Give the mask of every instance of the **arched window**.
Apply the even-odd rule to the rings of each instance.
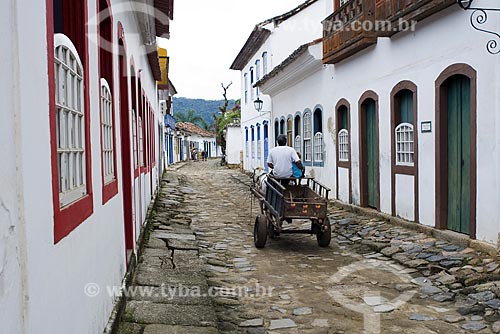
[[[256,128],[257,136],[257,159],[260,160],[261,160],[262,149],[261,144],[261,137],[260,128],[260,124],[257,124]]]
[[[292,120],[291,115],[287,120],[287,142],[288,146],[293,147],[293,133]]]
[[[338,140],[338,151],[339,161],[348,162],[349,160],[349,139],[348,116],[348,110],[346,106],[343,105],[338,108],[337,112]]]
[[[294,132],[295,136],[294,141],[294,148],[296,151],[297,152],[301,154],[302,152],[302,148],[301,129],[301,117],[298,115],[296,115],[294,119]]]
[[[248,75],[246,72],[244,75],[244,101],[246,105],[248,102]]]
[[[99,0],[99,30],[98,28],[99,37],[98,44],[99,59],[100,87],[100,96],[101,102],[100,106],[101,112],[101,151],[103,183],[103,204],[118,192],[116,181],[115,165],[116,163],[116,151],[114,150],[115,142],[115,125],[113,98],[114,67],[113,60],[113,54],[111,48],[112,42],[112,17],[106,0]]]
[[[245,127],[245,154],[248,159],[249,156],[249,138],[248,127]]]
[[[262,57],[262,64],[263,72],[262,70],[263,75],[266,75],[268,71],[268,54],[267,52],[263,52]]]
[[[399,92],[395,95],[395,143],[396,165],[413,166],[414,162],[414,136],[413,113],[413,93],[409,90],[406,89]]]
[[[250,93],[251,91],[250,97],[253,102],[254,96],[254,90],[253,86],[255,82],[255,77],[254,68],[252,67],[250,67]]]
[[[87,195],[86,178],[86,148],[84,98],[84,70],[76,48],[68,37],[62,34],[54,34],[55,59],[56,119],[57,153],[58,161],[60,206],[65,206]]]
[[[280,135],[283,134],[285,134],[285,121],[286,120],[282,119],[280,121]]]
[[[101,116],[102,132],[101,136],[102,140],[102,150],[103,172],[105,184],[111,182],[115,178],[114,155],[113,121],[113,108],[111,91],[107,81],[103,78],[101,78]]]
[[[308,162],[312,161],[312,119],[311,112],[306,112],[304,115],[304,161]]]
[[[255,138],[254,127],[252,124],[251,129],[251,158],[254,159],[255,159],[255,153],[254,148]]]
[[[314,161],[318,162],[322,162],[324,160],[323,145],[322,121],[322,110],[318,108],[314,111]]]
[[[277,120],[275,120],[274,127],[274,131],[275,143],[275,147],[277,144],[277,138],[279,134],[279,121]]]
[[[256,80],[254,81],[258,82],[259,81],[261,77],[260,72],[261,74],[260,67],[260,61],[258,58],[255,63],[255,70]],[[257,86],[256,91],[256,95],[259,96],[259,89]]]

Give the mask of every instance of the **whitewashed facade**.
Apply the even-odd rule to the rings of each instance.
[[[155,76],[154,55],[148,58],[144,40],[155,36],[143,36],[141,24],[129,3],[118,1],[79,1],[63,2],[66,7],[54,12],[57,1],[8,0],[0,2],[0,30],[8,47],[2,52],[0,88],[0,136],[5,162],[0,168],[0,322],[4,333],[54,334],[59,333],[102,333],[117,299],[106,291],[108,287],[120,287],[128,265],[132,263],[148,206],[158,186],[160,170],[156,164],[159,156],[158,141],[162,118],[159,114]],[[101,22],[100,36],[113,42],[110,52],[103,53],[99,43],[96,24],[91,22]],[[97,19],[104,6],[111,9],[112,20]],[[136,145],[125,144],[122,138],[136,138]],[[134,146],[137,151],[137,168],[133,168]],[[75,31],[70,32],[64,22],[70,22]],[[119,43],[125,48],[119,57]],[[128,119],[130,126],[124,127],[124,119]],[[134,118],[132,108],[138,116]]]
[[[274,131],[271,115],[274,107],[270,97],[252,86],[261,79],[283,61],[299,45],[310,42],[321,37],[322,33],[321,21],[327,11],[333,7],[332,1],[320,0],[308,0],[298,7],[284,14],[257,24],[255,28],[231,66],[231,69],[241,71],[241,116],[243,165],[245,170],[250,171],[257,166],[267,169],[267,153],[274,145]],[[256,111],[253,103],[258,97],[263,101],[263,109],[260,113]]]
[[[226,160],[229,165],[238,165],[242,163],[241,158],[241,154],[242,150],[241,143],[243,142],[241,126],[240,126],[239,122],[236,124],[230,124],[227,126],[225,135],[226,141]]]
[[[495,110],[500,110],[500,101],[496,98],[500,84],[500,64],[497,56],[487,53],[486,46],[491,37],[473,29],[470,24],[471,12],[462,10],[458,5],[453,4],[418,23],[415,31],[400,32],[390,37],[378,37],[375,44],[332,64],[321,64],[324,56],[322,43],[312,44],[297,51],[281,64],[281,70],[273,73],[257,84],[262,93],[271,95],[273,108],[272,119],[279,121],[300,116],[301,151],[308,173],[331,188],[340,201],[362,206],[371,206],[382,212],[433,227],[454,230],[490,244],[498,244],[500,226],[492,217],[500,216],[500,198],[497,189],[500,182],[500,156],[498,152],[500,116]],[[466,192],[467,203],[466,224],[458,228],[452,226],[442,216],[455,214],[443,199],[443,194],[453,186],[443,181],[448,172],[443,162],[447,155],[442,136],[453,131],[445,127],[446,106],[443,101],[450,98],[453,80],[465,80],[468,90],[460,96],[462,101],[470,101],[470,115],[464,121],[465,137],[471,144],[462,163],[471,166],[466,178],[470,184],[470,190]],[[321,116],[322,148],[314,143],[315,132],[307,136],[313,140],[310,162],[306,157],[304,137],[307,125],[304,115],[318,111]],[[368,160],[365,155],[367,137],[366,116],[368,104],[373,102],[376,110],[376,138],[374,158]],[[410,121],[398,123],[401,93],[410,93],[412,105]],[[373,202],[369,203],[365,166],[375,161],[375,185]],[[491,17],[488,26],[499,31],[500,19]],[[488,5],[483,1],[475,1],[474,6]],[[295,125],[291,136],[298,136]],[[403,132],[408,136],[406,141],[400,136]]]

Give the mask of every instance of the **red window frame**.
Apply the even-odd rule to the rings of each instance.
[[[152,130],[151,137],[152,144],[151,147],[152,165],[151,169],[152,168],[156,166],[156,154],[155,156],[156,148],[156,143],[155,139],[156,135],[156,126],[154,109],[151,106],[150,110],[151,116],[152,114],[151,121],[151,126]]]
[[[85,135],[86,177],[87,195],[63,208],[60,207],[58,163],[56,127],[55,79],[54,58],[54,0],[46,0],[47,49],[48,69],[49,116],[51,156],[52,194],[54,213],[54,245],[59,242],[68,235],[93,214],[92,167],[92,162],[90,132],[90,103],[89,84],[90,80],[89,73],[88,28],[88,4],[87,0],[63,2],[63,15],[63,26],[68,27],[64,31],[75,45],[84,66],[84,101]]]
[[[113,17],[109,0],[97,0],[97,15],[99,23],[97,27],[98,37],[98,68],[99,78],[105,78],[109,85],[113,102],[112,105],[113,110],[112,114],[113,136],[113,152],[114,174],[114,180],[106,184],[105,182],[103,156],[102,118],[102,102],[100,97],[99,100],[101,127],[100,135],[101,153],[101,167],[102,189],[102,204],[104,205],[118,193],[117,162],[116,154],[117,150],[116,143],[116,124],[115,115],[116,107],[115,100],[114,77],[114,57],[113,53],[101,48],[101,40],[105,40],[109,44],[103,47],[111,47],[113,44],[113,35],[112,31],[113,25]],[[109,10],[109,19],[106,17],[100,17],[104,10]],[[99,98],[101,93],[100,80],[99,81]]]
[[[134,112],[134,116],[132,120],[135,118],[135,122],[131,122],[133,127],[135,127],[136,134],[135,143],[132,143],[132,160],[134,171],[134,178],[138,178],[140,170],[139,147],[139,128],[138,130],[139,117],[137,99],[137,78],[135,68],[135,63],[133,57],[130,60],[130,83],[131,105]],[[137,154],[137,166],[135,163],[135,154]],[[132,141],[134,140],[133,133],[134,129],[130,129],[132,130]],[[134,152],[134,144],[136,148],[136,152]]]
[[[142,132],[142,159],[143,165],[140,165],[140,173],[144,174],[147,170],[146,149],[146,141],[147,139],[145,130],[147,122],[144,111],[146,103],[146,98],[144,90],[142,88],[141,77],[138,80],[138,85],[139,91],[141,95],[139,106],[139,114],[142,120],[141,125],[141,129],[138,130]],[[138,147],[138,154],[140,151]],[[140,141],[137,143],[140,144]]]

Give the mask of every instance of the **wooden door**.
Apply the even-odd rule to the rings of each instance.
[[[470,206],[471,202],[470,195],[471,190],[470,185],[471,159],[470,154],[471,150],[470,135],[470,115],[471,111],[470,96],[470,79],[464,76],[455,76],[449,80],[447,87],[447,96],[448,108],[447,112],[448,128],[448,157],[447,161],[448,175],[448,184],[447,223],[448,229],[465,234],[470,234]]]
[[[369,207],[377,208],[378,204],[378,171],[377,136],[376,131],[377,127],[376,112],[375,101],[370,99],[366,103],[366,142],[367,162],[366,160],[367,168],[367,176],[368,204]]]

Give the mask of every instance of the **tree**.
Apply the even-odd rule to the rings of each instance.
[[[190,109],[186,112],[180,112],[175,114],[174,118],[175,118],[177,122],[185,122],[194,124],[204,129],[208,129],[208,126],[206,122],[195,110],[191,109]]]
[[[222,82],[221,85],[223,90],[224,104],[219,107],[219,116],[214,115],[214,124],[217,131],[217,142],[221,149],[224,155],[226,151],[226,141],[224,135],[224,131],[227,125],[232,122],[236,119],[240,119],[241,116],[240,103],[241,102],[237,101],[234,108],[228,111],[229,104],[229,100],[227,98],[227,92],[229,88],[232,84],[232,82],[225,86]]]

